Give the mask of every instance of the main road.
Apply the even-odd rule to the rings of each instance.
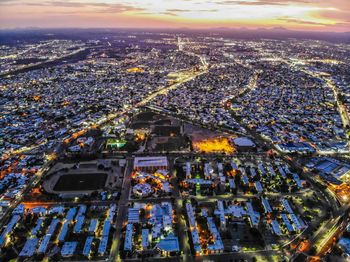
[[[193,258],[191,254],[190,246],[190,242],[187,231],[189,231],[188,230],[185,219],[182,214],[183,202],[182,196],[181,196],[179,188],[178,179],[176,175],[176,171],[173,171],[173,176],[171,182],[173,186],[173,190],[172,195],[174,197],[175,201],[175,208],[179,229],[178,227],[178,231],[179,241],[180,241],[183,253],[183,259],[185,262],[189,262],[193,261]],[[171,170],[175,170],[174,167],[174,163],[173,159],[168,159],[170,164],[169,169]]]
[[[126,166],[124,172],[124,177],[123,181],[121,194],[120,198],[118,202],[118,209],[116,221],[115,226],[116,230],[114,235],[113,237],[113,241],[111,246],[110,259],[112,261],[119,260],[117,256],[120,245],[121,234],[124,223],[126,221],[126,217],[128,208],[128,201],[131,184],[132,163],[132,159],[127,159]]]

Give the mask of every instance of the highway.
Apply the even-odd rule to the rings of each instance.
[[[61,60],[71,57],[85,51],[89,49],[90,48],[84,47],[67,54],[56,58],[54,58],[39,62],[30,64],[10,71],[5,72],[0,74],[0,77],[5,77],[9,75],[12,75],[17,73],[22,72],[29,70],[31,70],[37,67],[41,67],[48,64],[60,61]],[[48,44],[41,44],[42,46]],[[29,49],[25,51],[29,51]],[[39,46],[35,47],[38,48],[38,47]]]

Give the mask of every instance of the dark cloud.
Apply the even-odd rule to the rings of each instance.
[[[281,17],[279,18],[278,19],[278,20],[283,21],[289,23],[293,23],[303,25],[314,25],[325,26],[329,26],[329,24],[322,23],[318,22],[304,20],[302,19],[298,19],[290,17]]]
[[[167,12],[190,12],[193,10],[181,9],[167,9]]]
[[[175,13],[173,12],[169,12],[167,11],[165,12],[164,12],[159,13],[163,15],[174,16],[179,16]]]

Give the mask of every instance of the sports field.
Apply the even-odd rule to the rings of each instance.
[[[91,190],[97,190],[103,188],[105,184],[107,178],[107,174],[103,173],[90,173],[88,174],[76,174],[62,175],[58,180],[54,187],[55,192],[56,191],[77,191],[82,190],[80,191]]]

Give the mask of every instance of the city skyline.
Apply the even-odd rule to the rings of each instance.
[[[200,29],[221,27],[230,28],[246,28],[250,29],[269,28],[281,28],[304,31],[341,32],[349,32],[350,3],[345,0],[322,1],[318,0],[293,0],[289,1],[275,0],[227,0],[223,1],[215,0],[200,1],[196,0],[156,1],[123,0],[119,1],[97,0],[73,1],[59,1],[47,0],[43,1],[23,0],[6,0],[0,2],[0,28],[4,29],[36,27],[49,28],[118,28],[122,27],[137,28],[189,28]]]

